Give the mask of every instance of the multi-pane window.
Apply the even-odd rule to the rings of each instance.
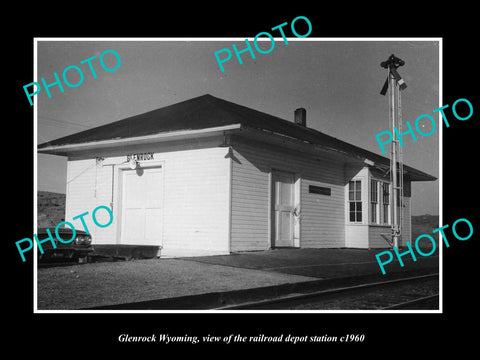
[[[390,183],[374,179],[370,179],[370,190],[367,197],[369,206],[366,211],[370,213],[369,223],[374,224],[389,225],[391,222],[390,218],[391,214],[390,206],[391,200],[390,187]],[[353,180],[349,181],[348,194],[348,200],[349,222],[362,223],[362,209],[361,180]]]
[[[372,179],[371,182],[370,202],[371,210],[371,223],[378,223],[378,217],[377,219],[378,213],[378,181]]]
[[[361,189],[361,181],[359,180],[349,181],[349,218],[350,222],[362,222],[362,212]]]
[[[389,212],[390,198],[389,183],[384,182],[383,184],[382,182],[382,207],[383,205],[381,220],[383,224],[389,224]]]

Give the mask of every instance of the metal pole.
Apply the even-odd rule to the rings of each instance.
[[[395,77],[394,79],[393,74],[389,73],[391,104],[391,110],[390,108],[392,123],[392,133],[393,138],[391,152],[392,155],[391,160],[392,188],[392,208],[393,206],[392,215],[392,234],[393,246],[397,248],[399,244],[398,233],[398,225],[397,202],[397,194],[398,190],[397,177],[397,147],[398,141],[395,130],[393,129],[397,127],[397,115],[396,106],[397,108],[395,93],[397,91]]]

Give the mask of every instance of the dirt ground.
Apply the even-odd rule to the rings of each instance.
[[[438,254],[427,257],[421,257],[415,262],[410,258],[404,258],[405,266],[401,267],[397,260],[386,266],[387,275],[381,274],[375,255],[379,250],[351,249],[278,249],[266,251],[237,253],[231,255],[187,258],[136,260],[115,262],[91,263],[79,265],[41,268],[37,270],[38,310],[80,309],[100,306],[129,303],[194,295],[265,287],[279,285],[363,276],[375,276],[381,279],[401,275],[407,271],[419,271],[438,268],[439,261]]]
[[[149,259],[117,262],[95,263],[38,269],[37,278],[38,310],[56,310],[79,309],[98,306],[182,296],[212,292],[217,292],[284,284],[289,283],[315,280],[313,278],[267,271],[237,268],[178,259]]]

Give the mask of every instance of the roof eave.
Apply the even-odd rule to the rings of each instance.
[[[125,138],[121,138],[98,141],[86,142],[74,144],[54,145],[46,145],[49,143],[40,144],[37,149],[38,153],[50,154],[63,156],[67,156],[74,153],[87,150],[102,149],[123,146],[155,143],[167,141],[172,141],[193,138],[199,138],[226,134],[241,130],[241,124],[232,124],[230,125],[223,126],[201,129],[166,132],[150,135]]]
[[[260,141],[264,141],[281,146],[287,147],[313,153],[325,151],[332,154],[336,154],[346,159],[347,158],[360,164],[376,168],[382,171],[386,171],[390,168],[389,164],[390,160],[381,156],[367,151],[362,151],[367,155],[363,155],[356,152],[325,145],[306,142],[301,140],[280,134],[265,130],[252,128],[245,126],[244,131],[240,134],[243,136],[251,137]],[[406,165],[404,165],[404,173],[409,177],[411,181],[434,181],[438,178]]]

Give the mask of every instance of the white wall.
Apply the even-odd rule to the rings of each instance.
[[[229,192],[230,160],[225,158],[227,148],[212,148],[211,149],[191,150],[162,154],[165,161],[165,221],[162,253],[166,255],[187,255],[192,251],[197,254],[206,253],[229,253]]]
[[[228,149],[203,140],[195,142],[179,142],[175,144],[137,147],[121,150],[111,150],[69,159],[67,169],[66,221],[79,214],[89,211],[85,219],[94,239],[94,244],[116,244],[121,242],[121,174],[127,154],[146,152],[154,152],[154,163],[148,161],[144,163],[161,165],[164,172],[164,202],[162,244],[162,256],[180,256],[216,254],[224,254],[234,251],[269,249],[271,245],[270,229],[271,225],[271,169],[293,172],[298,178],[298,191],[300,195],[296,200],[301,209],[300,222],[300,248],[329,248],[344,247],[363,248],[388,246],[378,235],[391,229],[368,225],[369,199],[368,194],[369,178],[368,167],[345,166],[342,162],[326,156],[319,160],[282,151],[277,148],[252,142],[234,141],[232,157],[227,156]],[[347,207],[348,182],[353,177],[362,180],[363,224],[349,224]],[[112,182],[114,221],[108,228],[98,228],[90,218],[94,208],[100,205],[110,206],[112,199]],[[404,240],[411,230],[410,221],[410,198],[405,198]],[[331,188],[331,196],[309,193],[309,184]],[[95,156],[101,156],[105,158],[103,167],[96,167]],[[73,224],[79,229],[83,228],[79,219]]]
[[[154,152],[154,161],[143,161],[144,165],[162,165],[164,174],[164,200],[162,246],[162,256],[186,256],[193,255],[229,253],[229,207],[230,159],[225,158],[227,148],[198,148],[188,145],[192,149],[184,150],[177,144],[174,151],[170,151],[164,146],[152,147],[147,151]],[[114,223],[105,229],[98,228],[91,222],[94,238],[93,244],[120,244],[121,234],[121,188],[122,168],[127,154],[145,152],[145,148],[129,148],[120,155],[110,154],[104,157],[103,167],[97,169],[94,158],[85,159],[79,158],[69,160],[67,170],[68,184],[67,188],[66,219],[86,211],[90,212],[98,205],[110,205],[112,190],[112,170],[114,186],[113,202]]]
[[[366,244],[368,248],[389,248],[390,246],[388,242],[380,235],[383,234],[389,238],[391,237],[391,226],[371,225],[370,224],[368,234],[369,232],[369,240]]]
[[[369,225],[353,224],[355,225],[346,225],[346,236],[345,247],[352,248],[369,248]]]
[[[344,194],[344,175],[343,164],[330,159],[315,160],[307,157],[303,154],[297,156],[292,153],[283,152],[277,148],[250,142],[236,141],[233,146],[232,175],[232,217],[231,246],[233,251],[269,249],[271,245],[270,230],[271,224],[270,213],[271,179],[270,175],[272,170],[281,170],[295,173],[300,180],[300,199],[295,200],[301,207],[300,224],[300,247],[313,248],[343,247],[345,243]],[[331,196],[308,193],[308,185],[322,186],[331,188]]]
[[[346,173],[348,180],[362,180],[362,222],[353,224],[348,222],[348,208],[345,209],[346,223],[346,247],[359,248],[386,248],[390,247],[387,241],[380,234],[391,235],[391,225],[372,224],[370,218],[370,181],[372,178],[389,182],[389,178],[382,177],[379,172],[370,170],[368,167],[364,167],[360,170],[353,168],[347,168]],[[403,234],[401,247],[411,236],[410,197],[404,197],[404,205],[403,210],[404,214],[402,232]],[[348,199],[348,181],[345,187],[345,199]],[[344,201],[347,205],[347,200]],[[392,205],[392,200],[389,201]]]
[[[385,226],[371,225],[369,231],[369,242],[368,247],[373,248],[386,248],[390,245],[382,238],[380,234],[385,234],[390,237],[391,233],[391,226]],[[403,217],[402,234],[401,241],[398,247],[405,246],[407,241],[411,241],[411,228],[410,205],[410,197],[404,197]]]
[[[80,219],[72,220],[72,218],[86,212],[90,213],[87,216],[83,217],[86,223],[88,229],[94,238],[96,238],[97,232],[97,228],[92,220],[91,215],[96,206],[95,187],[96,168],[94,159],[87,159],[83,160],[78,160],[74,162],[67,161],[67,179],[66,198],[65,221],[71,222],[77,229],[84,229]]]

